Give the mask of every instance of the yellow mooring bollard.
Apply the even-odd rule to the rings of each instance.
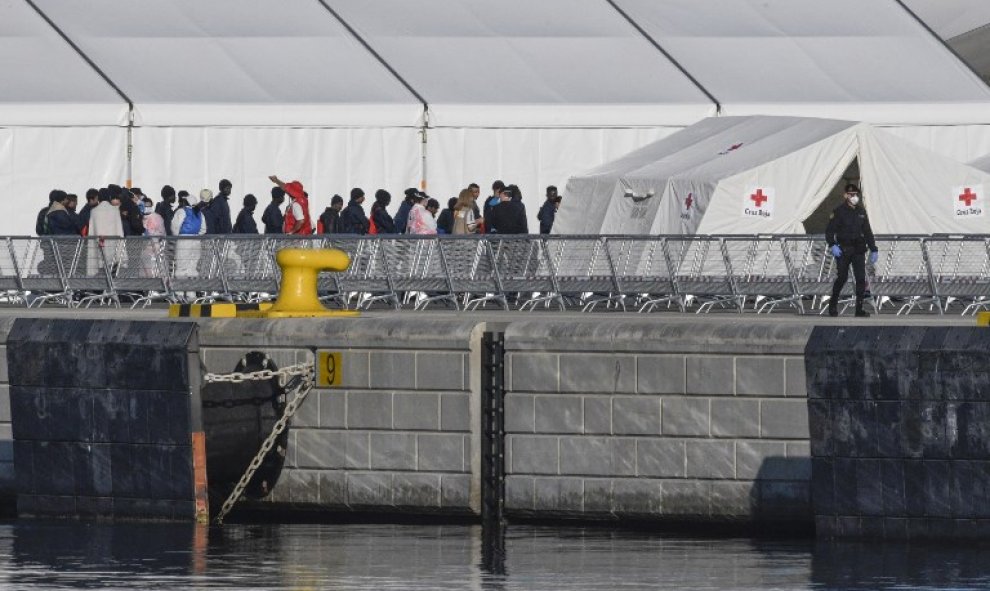
[[[977,326],[986,327],[990,327],[990,312],[979,312],[977,315]]]
[[[340,249],[306,249],[288,248],[277,251],[276,260],[282,271],[282,279],[277,299],[270,309],[258,312],[257,316],[272,318],[313,317],[355,317],[360,315],[357,311],[327,309],[318,299],[317,283],[319,271],[342,272],[348,269],[350,262],[348,255]]]

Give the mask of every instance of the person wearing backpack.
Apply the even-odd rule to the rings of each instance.
[[[50,234],[47,219],[47,215],[52,205],[56,202],[59,193],[65,194],[58,190],[52,190],[49,195],[49,200],[47,205],[40,210],[37,215],[35,233],[39,236],[45,236]]]
[[[336,234],[341,233],[340,218],[340,214],[343,207],[343,200],[340,195],[334,194],[331,200],[331,203],[320,216],[317,223],[317,234]]]
[[[201,247],[199,240],[189,238],[205,235],[207,230],[206,221],[202,212],[205,202],[193,194],[186,196],[184,205],[180,203],[180,207],[175,210],[171,226],[173,235],[181,238],[176,241],[175,262],[175,277],[195,277],[197,273]],[[205,196],[209,191],[204,189],[201,193]]]
[[[370,223],[362,207],[365,197],[362,189],[356,187],[351,190],[350,196],[350,200],[347,206],[342,212],[340,218],[340,224],[341,228],[340,233],[345,234],[352,234],[365,235],[369,233]]]
[[[370,224],[376,229],[372,233],[369,226],[369,233],[382,234],[393,234],[397,233],[397,227],[392,217],[387,211],[387,207],[390,203],[392,195],[383,189],[379,189],[375,195],[375,202],[372,206],[371,211],[371,220]]]

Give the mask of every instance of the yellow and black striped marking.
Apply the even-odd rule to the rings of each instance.
[[[232,318],[242,316],[255,316],[271,308],[272,303],[267,302],[263,303],[225,303],[203,304],[170,304],[169,313],[170,317]]]

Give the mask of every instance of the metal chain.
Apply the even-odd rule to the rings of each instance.
[[[234,372],[226,374],[222,374],[208,373],[204,375],[204,381],[208,383],[242,383],[248,381],[266,381],[278,377],[280,381],[280,385],[284,386],[288,378],[295,375],[303,375],[312,374],[313,370],[313,363],[303,363],[289,366],[275,370],[266,369],[253,372]]]
[[[258,452],[249,464],[247,469],[224,503],[216,519],[216,525],[222,525],[224,517],[228,514],[243,493],[254,474],[261,465],[264,459],[271,450],[280,434],[285,430],[290,420],[314,386],[314,364],[310,363],[290,366],[277,371],[264,370],[250,373],[236,373],[223,376],[218,380],[216,374],[207,374],[206,381],[236,381],[228,378],[232,376],[238,376],[239,382],[248,379],[271,379],[275,374],[281,378],[289,375],[294,376],[290,383],[286,385],[294,394],[287,404],[282,415],[275,424],[272,431],[264,441]],[[253,376],[248,378],[243,378],[239,376]],[[252,377],[263,375],[268,377]]]

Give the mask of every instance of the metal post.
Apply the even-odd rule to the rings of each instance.
[[[428,116],[428,110],[424,110],[424,120],[422,128],[420,129],[421,141],[421,175],[420,188],[424,193],[427,189],[428,167],[428,127],[429,123]]]
[[[485,332],[482,339],[482,475],[482,569],[493,574],[505,574],[505,525],[504,509],[505,487],[504,360],[504,333]]]
[[[128,189],[132,188],[133,172],[133,131],[134,115],[133,104],[130,104],[128,112],[127,139],[126,154],[126,186]]]

